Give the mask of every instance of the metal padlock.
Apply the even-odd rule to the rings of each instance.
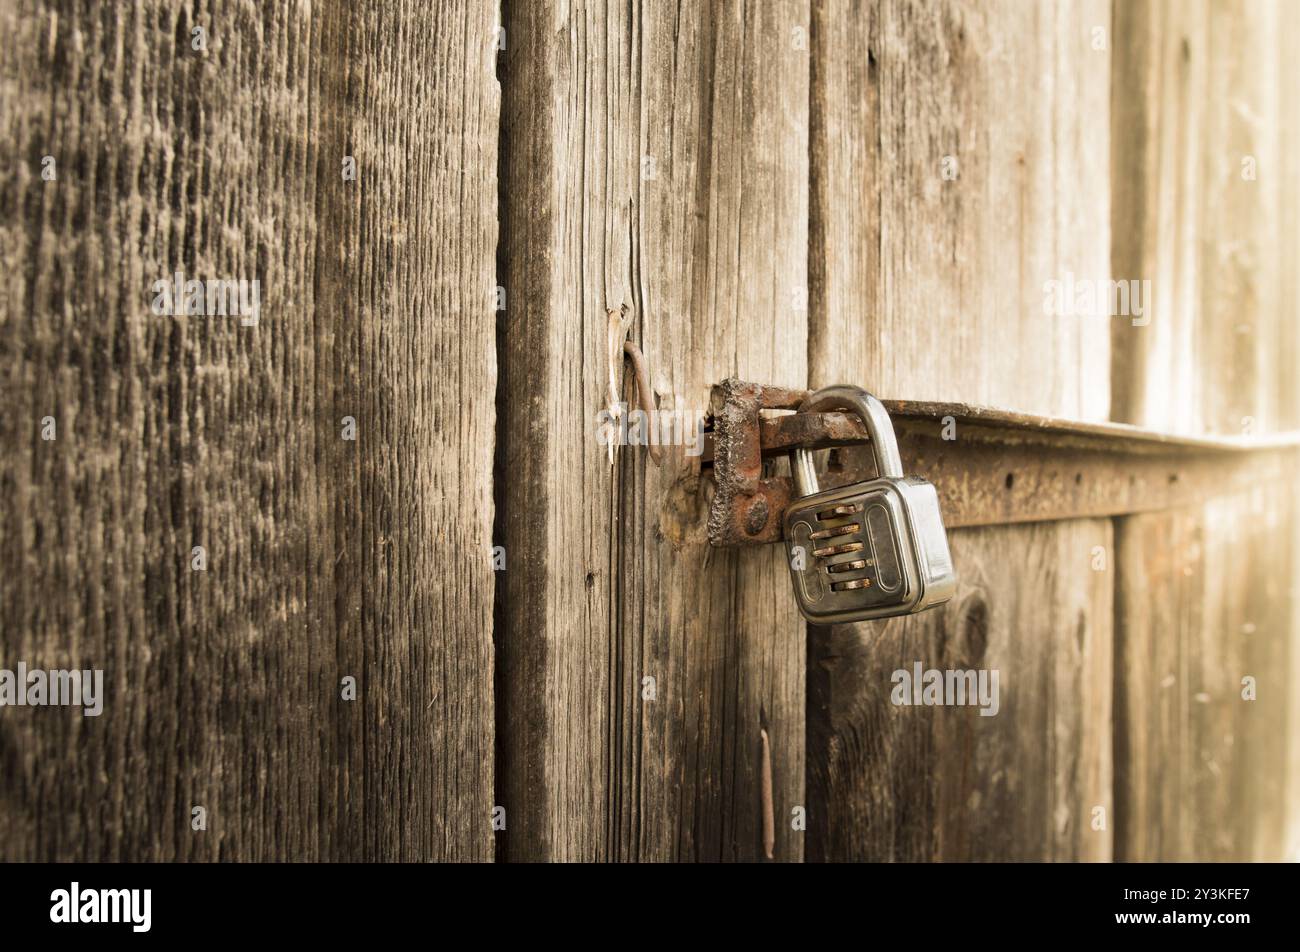
[[[876,478],[820,492],[811,451],[798,448],[791,457],[796,493],[784,516],[784,533],[796,597],[804,617],[816,623],[836,623],[914,613],[948,601],[956,588],[956,577],[934,486],[920,477],[905,477],[892,424],[882,403],[860,387],[837,385],[812,393],[800,407],[800,412],[850,409],[862,417],[868,431],[878,473]]]

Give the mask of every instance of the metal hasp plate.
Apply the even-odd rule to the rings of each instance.
[[[793,492],[792,480],[788,477],[763,476],[763,449],[760,430],[761,410],[795,410],[807,395],[805,391],[766,386],[729,378],[713,388],[702,462],[706,466],[712,464],[716,484],[708,515],[708,537],[713,546],[727,546],[776,542],[782,540],[782,518]]]
[[[1181,437],[1116,423],[1080,423],[954,403],[884,400],[895,428],[905,471],[923,476],[937,487],[947,528],[1120,515],[1169,508],[1275,481],[1293,480],[1300,457],[1300,431],[1257,437]],[[841,447],[841,466],[821,475],[826,488],[874,476],[865,429],[855,416],[840,413],[776,414],[797,409],[807,392],[729,379],[714,386],[702,460],[706,473],[711,467],[715,484],[708,517],[708,540],[717,547],[781,542],[783,515],[794,491],[791,478],[765,471],[764,461],[787,455],[795,447]]]

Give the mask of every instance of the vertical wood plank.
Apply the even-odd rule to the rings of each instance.
[[[731,374],[787,385],[806,383],[808,18],[806,3],[784,2],[749,6],[728,3],[680,13],[658,3],[643,6],[642,152],[655,160],[655,177],[641,181],[636,277],[641,337],[662,377],[661,407],[680,397],[699,414],[711,384]],[[761,857],[759,727],[766,725],[772,748],[777,859],[801,859],[803,837],[790,826],[790,809],[803,803],[804,683],[802,627],[779,550],[722,553],[709,547],[702,533],[707,488],[675,454],[663,471],[646,470],[643,459],[624,456],[623,473],[633,490],[622,508],[630,530],[619,543],[639,586],[624,589],[619,639],[624,646],[638,645],[643,673],[658,677],[662,704],[641,709],[645,741],[628,735],[620,746],[644,748],[638,771],[625,774],[641,805],[642,842],[617,846],[619,857],[741,860]],[[625,672],[625,689],[640,684],[634,669]],[[656,518],[636,524],[636,511]]]
[[[1202,432],[1205,412],[1199,399],[1196,369],[1204,344],[1196,330],[1200,312],[1198,252],[1199,200],[1204,158],[1200,145],[1205,136],[1205,101],[1208,94],[1207,4],[1201,0],[1177,4],[1141,1],[1115,4],[1112,104],[1112,271],[1117,278],[1149,280],[1153,291],[1149,325],[1115,322],[1112,333],[1112,418],[1179,432]]]
[[[1290,610],[1287,645],[1286,679],[1290,689],[1287,693],[1285,730],[1288,741],[1285,747],[1283,763],[1284,789],[1284,802],[1291,805],[1300,802],[1300,743],[1295,742],[1300,736],[1300,692],[1295,691],[1293,686],[1300,682],[1300,504],[1296,500],[1297,491],[1290,501],[1290,538],[1291,570],[1287,592]],[[1285,815],[1280,853],[1283,859],[1289,862],[1300,860],[1300,817],[1294,809],[1288,809]]]
[[[809,860],[996,861],[1109,860],[1111,767],[1110,734],[1112,571],[1094,561],[1096,551],[1111,552],[1111,527],[1106,519],[965,530],[952,535],[953,556],[962,573],[958,592],[947,605],[913,618],[809,630]],[[904,706],[894,703],[894,671],[912,672],[918,661],[925,668],[999,671],[999,705],[992,716],[981,716],[977,707]]]
[[[1282,859],[1288,808],[1285,763],[1288,746],[1289,671],[1295,646],[1293,634],[1292,487],[1262,487],[1255,493],[1213,500],[1192,509],[1118,519],[1116,544],[1120,568],[1116,598],[1116,859],[1130,861],[1237,861]]]
[[[1044,289],[1049,281],[1105,280],[1109,273],[1109,4],[1098,2],[1056,4],[883,2],[866,7],[824,0],[814,3],[813,127],[810,376],[814,383],[857,382],[885,397],[959,400],[1082,419],[1106,419],[1109,406],[1109,327],[1105,316],[1048,313]],[[913,619],[809,630],[809,859],[1109,859],[1110,828],[1092,829],[1093,807],[1110,808],[1110,573],[1092,570],[1094,546],[1110,564],[1109,523],[1081,521],[949,533],[962,588],[947,607]],[[917,661],[928,667],[1000,667],[1008,702],[996,717],[980,718],[973,710],[896,707],[890,703],[891,672]]]
[[[338,2],[255,8],[236,3],[101,5],[25,2],[3,7],[3,163],[17,178],[0,196],[0,254],[11,276],[0,309],[0,388],[4,396],[0,468],[0,664],[104,669],[108,697],[98,719],[62,709],[5,709],[0,716],[0,852],[6,860],[491,859],[492,774],[491,539],[494,348],[491,318],[499,93],[491,68],[491,5],[396,3],[364,8]],[[152,284],[181,270],[191,278],[260,281],[260,320],[151,314]],[[207,571],[191,571],[193,545],[207,548]],[[357,701],[340,700],[343,677],[357,678]],[[191,830],[194,805],[208,810],[207,830]],[[56,158],[57,180],[39,178],[45,154]],[[44,416],[57,420],[57,441],[40,439]],[[343,417],[356,418],[356,442],[342,439]],[[356,157],[357,180],[343,180],[344,156]],[[194,28],[206,30],[206,50],[193,48]]]
[[[1293,5],[1268,2],[1164,2],[1116,3],[1113,115],[1113,269],[1116,277],[1150,280],[1154,309],[1148,327],[1117,320],[1113,326],[1115,420],[1183,432],[1250,433],[1294,425],[1299,406],[1286,355],[1295,351],[1295,304],[1285,293],[1294,271],[1295,211],[1292,154],[1283,146],[1295,123],[1297,107],[1285,79],[1298,26]]]
[[[1152,278],[1156,304],[1150,327],[1114,326],[1115,418],[1152,427],[1237,434],[1295,425],[1299,408],[1293,374],[1297,343],[1293,276],[1297,215],[1293,154],[1296,103],[1286,78],[1294,74],[1300,19],[1291,4],[1214,2],[1116,4],[1113,261],[1116,273]],[[1121,573],[1117,595],[1116,726],[1117,859],[1273,859],[1283,857],[1285,774],[1276,764],[1295,761],[1298,734],[1287,721],[1287,685],[1281,680],[1295,652],[1295,549],[1287,520],[1294,518],[1294,486],[1262,486],[1254,496],[1211,500],[1199,508],[1120,519],[1117,534]],[[1242,676],[1258,679],[1258,700],[1242,700]]]
[[[813,97],[812,319],[810,327],[810,368],[815,385],[846,375],[865,382],[883,397],[964,401],[1084,419],[1108,418],[1109,327],[1105,318],[1047,314],[1044,285],[1067,275],[1102,281],[1109,275],[1108,148],[1108,51],[1091,47],[1094,28],[1109,31],[1109,5],[1089,0],[1060,4],[924,2],[893,0],[870,5],[821,0],[813,6],[815,65]]]
[[[1279,152],[1279,63],[1282,8],[1291,4],[1245,0],[1213,0],[1208,9],[1206,56],[1211,85],[1205,100],[1204,155],[1200,190],[1201,216],[1199,223],[1200,333],[1205,342],[1205,358],[1198,366],[1205,428],[1213,432],[1240,433],[1277,429],[1281,411],[1278,402],[1280,376],[1292,377],[1294,356],[1279,366],[1279,285],[1283,272],[1295,269],[1295,261],[1277,261],[1283,162]],[[1293,106],[1291,119],[1300,115]]]
[[[1300,259],[1300,92],[1300,8],[1293,4],[1284,4],[1278,26],[1279,62],[1277,112],[1274,120],[1279,137],[1278,171],[1279,243],[1270,265],[1280,272],[1277,331],[1278,335],[1278,415],[1276,426],[1281,429],[1300,428],[1300,375],[1289,371],[1300,351],[1300,269],[1294,266]]]
[[[595,434],[609,376],[609,313],[626,322],[648,356],[660,409],[702,415],[711,385],[731,374],[795,386],[806,382],[808,13],[805,3],[637,5],[529,4],[507,13],[504,237],[510,300],[505,378],[508,471],[516,476],[504,503],[510,565],[502,639],[504,799],[510,816],[509,859],[752,859],[761,856],[759,750],[760,714],[772,735],[776,810],[783,819],[803,800],[803,636],[779,553],[712,551],[704,536],[707,486],[679,447],[667,447],[663,467],[649,468],[644,447],[618,448],[613,466]],[[777,859],[800,859],[802,844],[786,822],[778,822]],[[613,370],[625,402],[635,392],[619,358]]]

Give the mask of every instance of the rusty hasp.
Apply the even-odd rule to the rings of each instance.
[[[708,532],[711,543],[721,546],[774,542],[782,538],[781,519],[792,492],[791,480],[763,475],[763,448],[760,437],[760,410],[793,410],[805,397],[802,391],[767,386],[729,378],[712,389],[710,419],[711,431],[706,430],[703,463],[712,465],[717,484],[708,516]]]
[[[945,523],[949,528],[1121,515],[1160,510],[1294,478],[1300,434],[1294,431],[1257,437],[1183,437],[1116,423],[1081,423],[956,403],[886,400],[906,473],[922,475],[938,489]],[[771,472],[772,461],[800,446],[817,449],[837,447],[838,462],[822,479],[826,486],[840,486],[874,474],[865,426],[854,415],[842,413],[795,413],[807,392],[732,379],[715,386],[702,460],[716,482],[708,519],[709,540],[715,546],[763,544],[782,540],[782,518],[794,491],[790,477]]]

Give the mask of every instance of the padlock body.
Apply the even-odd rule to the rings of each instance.
[[[817,623],[838,623],[914,613],[949,600],[955,590],[956,578],[934,486],[919,477],[881,477],[791,500],[784,519],[785,540],[796,598],[805,617]]]

